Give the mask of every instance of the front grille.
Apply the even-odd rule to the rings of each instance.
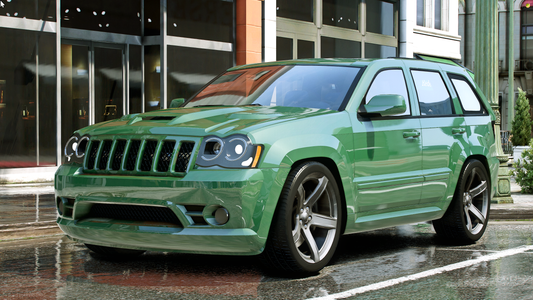
[[[187,172],[191,160],[195,145],[195,141],[182,141],[176,138],[164,137],[157,139],[150,135],[150,138],[122,138],[117,139],[112,137],[104,138],[93,138],[90,142],[87,149],[87,158],[84,167],[84,171],[88,173],[108,174],[145,175],[168,176],[168,175],[183,176],[183,173]]]
[[[177,216],[170,208],[165,207],[134,205],[110,204],[95,203],[91,208],[88,214],[83,217],[86,218],[105,218],[123,221],[148,222],[158,222],[171,223],[180,227],[183,227]]]

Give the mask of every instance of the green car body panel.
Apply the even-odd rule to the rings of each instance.
[[[343,107],[339,110],[299,107],[273,106],[226,106],[182,107],[131,115],[83,128],[75,132],[78,137],[89,135],[92,142],[110,140],[107,161],[100,165],[103,152],[61,165],[55,176],[55,190],[59,213],[57,224],[69,237],[84,243],[121,248],[196,253],[254,255],[263,252],[283,187],[292,168],[305,161],[317,161],[328,167],[335,176],[342,199],[344,219],[343,232],[352,233],[442,218],[452,200],[465,161],[474,158],[482,162],[490,175],[491,196],[495,194],[498,164],[492,123],[495,117],[482,93],[465,69],[447,64],[404,59],[364,60],[318,59],[258,64],[233,68],[229,71],[303,65],[360,68],[353,88],[349,90]],[[399,70],[404,74],[410,117],[363,118],[357,111],[376,75],[384,70]],[[248,168],[232,168],[217,166],[202,167],[196,163],[202,155],[201,145],[210,137],[226,138],[238,135],[248,136],[252,145],[260,145],[262,150],[257,166]],[[136,168],[128,168],[125,162],[118,162],[120,166],[111,166],[120,140],[129,141],[139,139],[142,153],[149,143],[162,147],[167,140],[177,149],[185,144],[191,145],[190,160],[184,169],[158,171],[159,147],[152,153],[155,157],[148,169],[140,169],[141,155],[135,159]],[[416,86],[410,73],[414,70],[431,70],[442,77],[453,103],[454,116],[430,117],[421,115]],[[85,218],[95,204],[137,205],[169,209],[182,225],[134,220],[116,220],[109,218]],[[479,116],[465,113],[449,78],[450,73],[462,76],[476,89],[486,113]],[[213,214],[221,206],[227,210],[229,217],[226,224],[219,224]],[[94,169],[84,168],[93,159]],[[132,147],[130,142],[123,142],[122,147]]]

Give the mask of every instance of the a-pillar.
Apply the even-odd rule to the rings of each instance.
[[[239,65],[261,62],[262,58],[261,52],[262,48],[262,30],[261,26],[262,22],[262,2],[258,0],[236,0],[236,64]]]
[[[497,191],[492,200],[493,203],[512,203],[509,172],[507,165],[509,159],[507,155],[503,153],[501,143],[500,126],[501,120],[498,99],[498,0],[476,0],[475,31],[475,51],[474,66],[476,81],[489,101],[497,119],[494,128],[496,138],[497,154],[500,164],[498,172],[498,182],[491,184],[497,186]]]

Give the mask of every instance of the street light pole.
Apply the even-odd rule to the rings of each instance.
[[[496,116],[496,122],[494,128],[496,140],[497,154],[500,164],[498,171],[498,182],[492,184],[497,186],[497,191],[492,201],[494,203],[513,203],[510,193],[510,182],[509,171],[507,166],[508,156],[502,151],[500,130],[501,120],[498,99],[498,0],[476,0],[475,33],[475,51],[474,68],[476,81],[487,98]]]

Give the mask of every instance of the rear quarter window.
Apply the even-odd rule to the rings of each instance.
[[[458,75],[449,76],[455,90],[464,113],[467,114],[486,114],[486,111],[481,103],[479,98],[473,87],[471,85],[466,78]]]

